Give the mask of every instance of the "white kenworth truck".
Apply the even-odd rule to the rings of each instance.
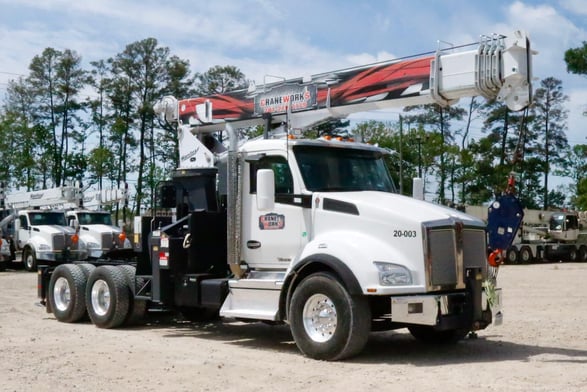
[[[76,229],[67,225],[64,209],[78,197],[76,186],[64,186],[45,190],[7,194],[5,200],[5,207],[2,211],[3,218],[0,222],[0,228],[6,241],[9,245],[10,255],[6,263],[23,263],[26,270],[36,272],[38,263],[47,264],[54,264],[77,260],[84,260],[87,256],[87,252],[84,242],[80,240]]]
[[[483,221],[457,211],[397,194],[385,162],[386,150],[361,143],[295,138],[294,129],[303,129],[320,122],[354,112],[423,103],[448,104],[463,96],[480,95],[505,101],[513,111],[528,106],[531,92],[530,49],[528,37],[519,31],[511,35],[486,38],[472,50],[439,51],[432,56],[400,60],[300,78],[220,95],[178,101],[168,96],[154,107],[163,120],[178,126],[181,164],[169,181],[160,186],[160,207],[172,207],[175,215],[168,224],[156,219],[143,226],[145,257],[139,258],[135,267],[121,262],[68,264],[39,270],[39,296],[59,321],[75,322],[87,312],[93,324],[106,329],[136,321],[149,308],[177,310],[189,319],[202,320],[217,317],[288,324],[301,352],[314,359],[339,360],[358,354],[364,347],[372,330],[407,328],[415,338],[428,342],[452,343],[501,319],[501,293],[491,278],[487,260],[486,229]],[[239,128],[265,124],[265,137],[239,143]],[[230,137],[227,149],[212,136],[221,129]]]
[[[113,188],[91,191],[84,191],[77,207],[66,212],[67,221],[69,226],[75,227],[79,227],[79,235],[86,245],[88,252],[88,258],[93,259],[119,257],[123,255],[131,258],[134,251],[132,245],[123,229],[113,224],[111,212],[103,210],[102,208],[120,203],[125,202],[127,198],[127,190],[125,186],[124,188]]]

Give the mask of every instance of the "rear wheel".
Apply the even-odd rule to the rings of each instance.
[[[147,304],[147,300],[138,300],[134,298],[135,290],[136,268],[131,265],[122,265],[117,266],[122,270],[126,277],[129,290],[129,308],[128,315],[125,321],[125,324],[130,325],[134,325],[139,324],[144,317],[146,312]]]
[[[23,252],[23,259],[24,267],[27,271],[32,272],[36,272],[37,268],[37,260],[34,251],[30,248],[26,248]]]
[[[513,246],[507,250],[506,255],[506,260],[508,264],[517,264],[519,260],[519,256],[517,247]]]
[[[123,324],[129,312],[129,289],[126,276],[122,270],[112,266],[99,266],[90,275],[86,289],[86,305],[90,319],[97,326],[101,328],[115,328]]]
[[[461,340],[468,334],[469,330],[467,329],[457,329],[441,331],[436,330],[431,326],[416,325],[408,327],[408,329],[414,338],[425,343],[434,344],[454,344]]]
[[[587,246],[583,245],[581,245],[578,250],[578,254],[577,259],[578,262],[583,262],[587,261]]]
[[[371,325],[371,318],[370,309],[367,299],[363,296],[351,296],[345,288],[333,275],[326,273],[316,273],[305,278],[300,284],[293,294],[289,311],[289,320],[293,336],[297,346],[307,356],[315,359],[330,360],[338,360],[350,357],[359,353],[367,342]]]
[[[524,246],[520,249],[519,254],[519,258],[521,263],[527,264],[532,262],[533,260],[533,256],[531,248],[527,246]]]
[[[70,323],[79,321],[84,316],[86,311],[85,298],[85,291],[86,277],[79,266],[71,264],[61,264],[52,273],[49,285],[48,298],[52,311],[58,321]]]
[[[578,253],[577,249],[574,245],[570,245],[572,246],[569,246],[569,250],[567,256],[568,261],[571,262],[576,262],[578,258]]]

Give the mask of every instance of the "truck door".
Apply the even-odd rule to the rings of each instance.
[[[19,225],[17,233],[18,246],[16,247],[21,250],[28,241],[31,235],[29,222],[26,213],[18,217],[19,221]]]
[[[252,268],[286,269],[299,253],[302,245],[307,239],[306,231],[300,198],[294,196],[295,189],[299,189],[299,185],[295,184],[289,165],[285,157],[277,155],[266,155],[257,160],[251,161],[245,164],[246,173],[244,177],[243,192],[242,250],[241,254],[246,263]],[[259,211],[257,207],[256,192],[256,172],[260,169],[272,169],[275,176],[276,201],[273,211]]]

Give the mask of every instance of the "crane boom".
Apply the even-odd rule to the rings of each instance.
[[[447,50],[438,50],[435,54],[417,58],[395,60],[297,78],[256,86],[252,83],[249,88],[226,93],[177,101],[167,96],[155,106],[155,110],[165,121],[189,125],[194,133],[203,133],[224,130],[226,122],[233,122],[235,127],[245,127],[265,124],[268,117],[272,123],[281,123],[287,119],[291,128],[305,128],[333,118],[343,118],[352,113],[419,104],[437,103],[445,106],[457,102],[461,97],[478,95],[505,102],[511,110],[521,110],[531,102],[531,56],[530,41],[525,32],[517,31],[509,36],[497,35],[483,38],[476,48],[469,50],[458,48]]]

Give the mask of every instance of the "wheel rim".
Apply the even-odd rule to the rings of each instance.
[[[28,252],[25,261],[25,262],[27,269],[32,269],[33,265],[33,255],[29,253]]]
[[[71,292],[69,282],[63,277],[59,277],[56,281],[54,286],[53,295],[55,306],[59,311],[66,311],[71,303]]]
[[[92,287],[91,296],[91,300],[93,311],[99,316],[104,316],[108,311],[110,307],[110,291],[108,285],[104,280],[100,279],[95,281]]]
[[[325,342],[332,338],[336,330],[337,324],[337,314],[335,305],[330,298],[322,294],[315,294],[306,301],[303,311],[303,322],[305,331],[312,340],[316,342]]]

